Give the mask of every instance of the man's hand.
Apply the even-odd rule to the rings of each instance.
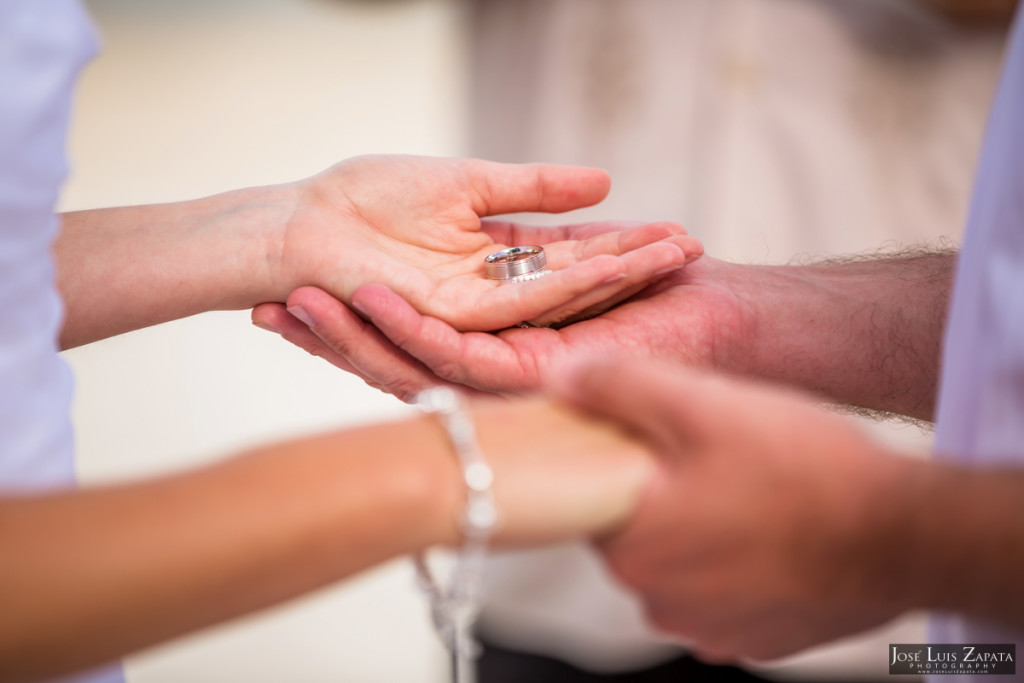
[[[282,306],[268,305],[255,308],[252,320],[258,325],[280,332],[285,339],[349,372],[359,375],[369,384],[407,400],[423,388],[445,382],[486,392],[519,393],[539,390],[547,374],[581,355],[628,354],[634,357],[669,359],[709,368],[718,365],[713,337],[746,325],[746,308],[715,273],[728,265],[705,258],[691,264],[603,315],[558,329],[516,328],[496,333],[461,333],[439,319],[419,314],[408,302],[382,286],[367,286],[356,291],[352,304],[370,320],[366,322],[324,291],[309,287],[295,291],[288,299],[287,308],[303,320],[299,321]]]
[[[906,472],[920,464],[886,454],[840,416],[823,411],[792,392],[668,366],[621,359],[582,363],[556,383],[556,392],[575,406],[624,425],[659,453],[659,469],[632,519],[622,531],[598,543],[614,574],[638,593],[654,626],[693,642],[697,651],[716,661],[742,657],[770,659],[883,623],[910,607],[906,593],[894,584],[901,573],[890,571],[907,540],[899,516],[907,510],[900,500],[909,495]]]
[[[350,159],[296,186],[296,206],[279,246],[283,296],[302,285],[316,285],[348,302],[358,287],[375,282],[386,286],[409,302],[418,312],[441,319],[461,330],[495,330],[526,321],[548,324],[595,313],[702,254],[702,246],[675,224],[657,224],[635,227],[622,233],[591,229],[563,229],[561,237],[544,241],[551,275],[534,281],[507,285],[484,277],[484,258],[498,249],[530,243],[535,231],[509,223],[486,224],[481,217],[525,211],[561,212],[594,204],[603,199],[609,188],[608,175],[601,170],[548,165],[510,165],[478,160],[385,156]]]
[[[839,403],[931,420],[936,392],[941,339],[955,255],[947,253],[910,255],[810,266],[753,266],[732,264],[705,257],[666,277],[601,316],[557,329],[511,329],[498,334],[460,333],[437,318],[425,316],[383,286],[366,286],[353,293],[352,305],[363,315],[358,317],[324,292],[304,287],[288,297],[288,306],[305,324],[287,315],[283,307],[258,307],[252,314],[255,323],[281,332],[286,339],[404,399],[428,385],[447,382],[490,392],[521,392],[539,389],[545,376],[581,354],[614,355],[672,361],[800,387]]]

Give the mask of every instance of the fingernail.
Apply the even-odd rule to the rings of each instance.
[[[287,311],[294,317],[298,319],[309,327],[312,328],[314,324],[313,318],[309,314],[302,306],[298,306],[287,307]]]
[[[373,319],[369,312],[365,306],[357,302],[352,302],[351,306],[359,312],[362,316],[368,320]]]
[[[266,323],[253,321],[253,324],[257,327],[264,330],[277,334],[281,334],[280,330]]]
[[[661,269],[655,272],[654,275],[657,276],[665,275],[673,272],[679,269],[683,264],[678,264]]]
[[[615,275],[608,278],[601,283],[604,284],[609,284],[614,283],[623,279],[626,277],[626,273],[619,273]]]

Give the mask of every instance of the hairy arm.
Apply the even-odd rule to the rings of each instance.
[[[807,266],[758,266],[733,264],[706,257],[690,264],[603,315],[558,329],[510,329],[497,334],[461,333],[441,320],[418,313],[397,294],[377,285],[356,290],[352,302],[370,322],[365,322],[324,292],[306,287],[290,294],[287,305],[300,308],[314,323],[309,327],[289,315],[282,306],[261,306],[252,313],[254,322],[280,332],[286,339],[381,388],[405,398],[439,380],[494,392],[536,392],[559,367],[585,356],[655,359],[781,382],[809,390],[831,401],[928,420],[934,410],[940,346],[956,256],[947,253],[910,255]]]
[[[803,266],[723,266],[720,276],[738,297],[742,324],[732,333],[714,334],[715,362],[721,370],[801,387],[847,405],[932,421],[935,407],[942,340],[956,259],[955,253],[922,253],[871,259]]]
[[[265,447],[203,470],[147,482],[50,495],[0,499],[0,542],[5,558],[0,565],[0,681],[34,680],[93,666],[170,638],[286,600],[394,557],[438,544],[456,544],[463,486],[445,433],[434,419],[414,418]],[[594,533],[621,522],[635,501],[650,469],[646,451],[613,429],[542,401],[475,403],[473,410],[482,449],[495,470],[495,494],[502,522],[496,543],[540,543]],[[522,436],[513,443],[506,438],[510,428]]]

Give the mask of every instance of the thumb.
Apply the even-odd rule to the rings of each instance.
[[[554,378],[550,388],[557,397],[582,410],[608,418],[638,433],[662,449],[672,451],[700,440],[712,426],[728,414],[728,405],[722,405],[721,379],[677,365],[622,359],[591,359],[582,360],[567,368]]]
[[[507,164],[477,159],[464,159],[457,161],[465,172],[473,191],[473,209],[481,216],[486,216],[522,212],[563,212],[596,204],[603,200],[610,190],[610,177],[606,171],[594,168],[546,164]]]

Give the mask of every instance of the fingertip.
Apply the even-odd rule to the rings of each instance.
[[[664,249],[665,257],[669,264],[679,267],[685,265],[687,257],[685,250],[678,244],[674,242],[665,242],[663,243],[658,243],[658,246],[664,245]]]
[[[322,304],[325,297],[333,299],[330,294],[315,286],[308,285],[297,288],[286,299],[285,305],[289,312],[294,308],[306,310],[317,310]]]
[[[287,338],[299,329],[304,330],[309,329],[286,310],[285,304],[275,302],[262,304],[253,309],[251,317],[253,324],[258,327],[275,333]]]
[[[553,369],[549,375],[548,387],[552,394],[561,399],[574,404],[586,404],[586,398],[592,396],[595,389],[603,386],[608,369],[609,361],[596,355],[583,355],[576,357]]]
[[[595,167],[583,166],[568,166],[544,165],[544,171],[541,176],[548,182],[544,183],[551,189],[560,190],[565,193],[565,201],[548,209],[554,212],[559,212],[596,204],[605,199],[610,191],[612,182],[611,175],[607,170]],[[557,175],[547,175],[547,173],[557,168]]]
[[[574,394],[581,372],[579,358],[555,367],[550,370],[545,383],[545,391],[558,398],[569,401]]]
[[[620,239],[620,252],[625,253],[648,245],[665,241],[685,243],[680,241],[686,236],[686,232],[677,223],[663,222],[656,222],[642,225],[624,230]]]
[[[559,213],[596,204],[607,196],[611,184],[610,175],[604,170],[590,167],[570,166],[543,163],[509,164],[477,159],[463,159],[458,162],[468,174],[469,180],[476,193],[473,203],[474,210],[481,216],[528,211]]]
[[[368,319],[372,320],[385,316],[387,308],[396,297],[387,286],[380,284],[367,284],[356,289],[352,297],[352,306]]]
[[[705,253],[704,244],[696,238],[689,235],[681,235],[670,240],[679,247],[685,255],[686,263],[691,263],[703,257]]]
[[[626,252],[672,237],[674,234],[665,226],[661,224],[645,224],[625,230],[622,234],[620,242],[620,251]]]
[[[252,323],[255,327],[272,333],[280,335],[281,334],[281,330],[268,323],[260,321],[254,320],[253,319]]]
[[[278,303],[263,303],[253,307],[250,316],[252,324],[260,329],[279,334],[281,332],[276,322],[275,317],[275,312],[283,307]]]
[[[665,276],[683,267],[686,263],[687,256],[682,248],[674,242],[657,242],[641,249],[632,254],[627,254],[626,257],[638,267],[653,275],[655,279]]]
[[[573,165],[547,164],[542,165],[549,169],[557,169],[578,178],[582,178],[596,185],[603,185],[610,189],[612,181],[611,173],[606,169],[595,166]]]

